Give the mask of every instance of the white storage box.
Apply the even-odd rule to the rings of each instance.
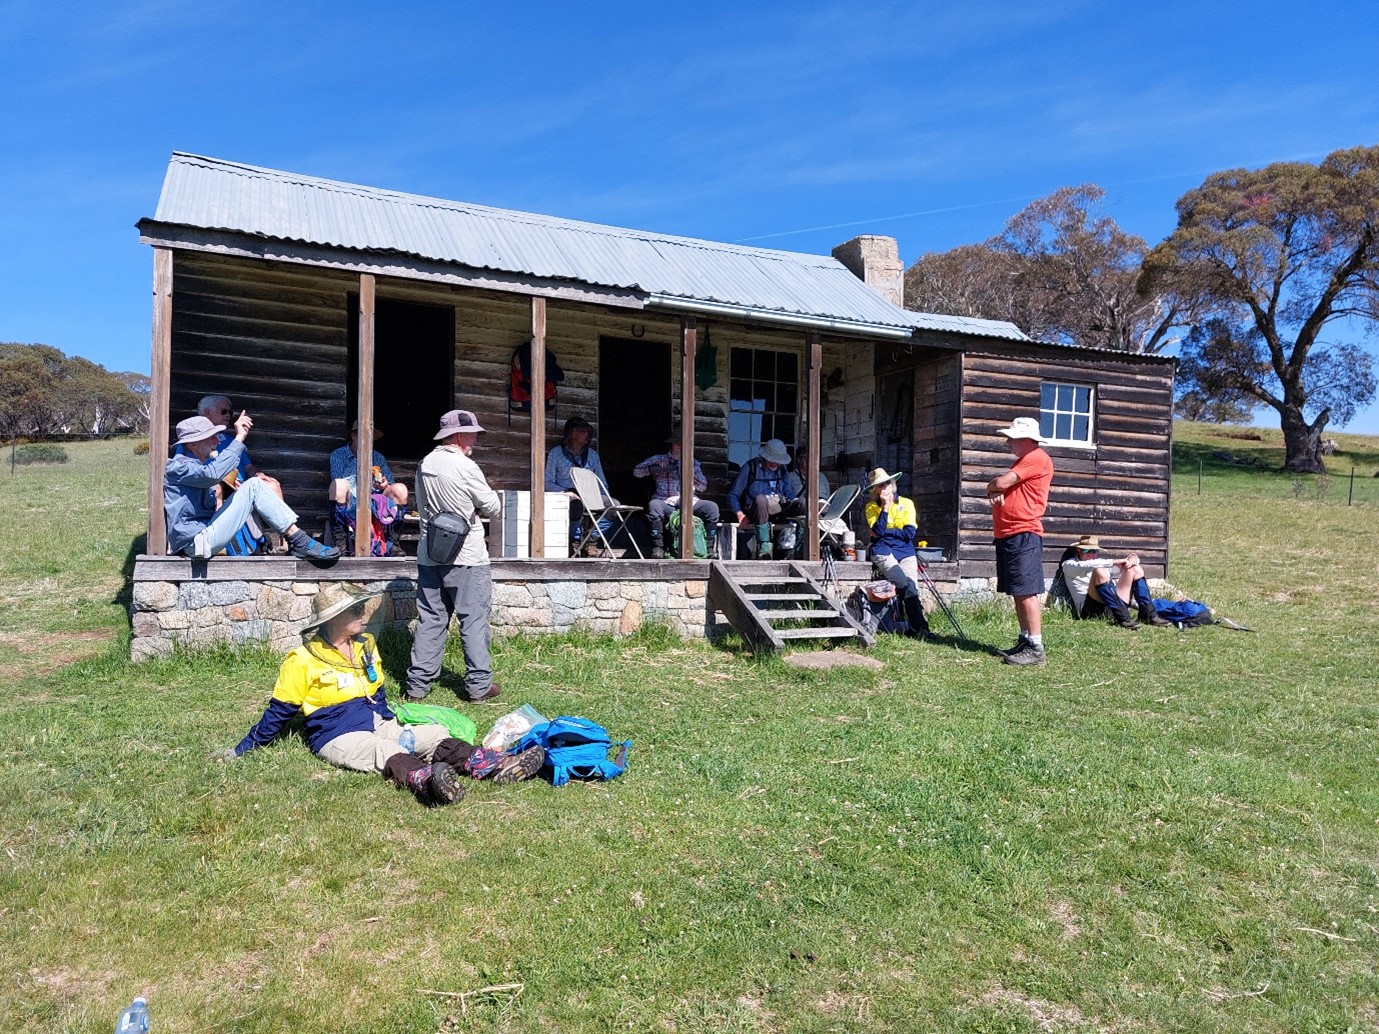
[[[505,490],[499,492],[503,506],[503,539],[502,556],[509,558],[530,558],[531,493],[527,491]],[[566,558],[569,554],[569,496],[562,492],[546,492],[545,497],[545,558]]]

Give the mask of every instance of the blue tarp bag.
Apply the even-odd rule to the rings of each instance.
[[[1210,608],[1201,602],[1190,600],[1172,601],[1164,599],[1155,599],[1154,604],[1158,616],[1181,626],[1190,627],[1212,624],[1215,620]]]
[[[542,772],[549,777],[554,786],[564,786],[570,779],[585,780],[610,780],[624,773],[631,740],[621,742],[616,761],[609,760],[608,753],[614,745],[605,727],[587,719],[569,716],[562,716],[532,728],[523,736],[516,749],[519,753],[535,745],[544,748],[546,757]]]

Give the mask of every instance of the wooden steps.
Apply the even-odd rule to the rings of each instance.
[[[838,601],[834,600],[820,583],[798,564],[788,561],[714,562],[710,563],[709,598],[754,649],[767,652],[781,649],[787,642],[805,640],[836,641],[857,640],[865,649],[875,645],[875,638],[855,622]]]

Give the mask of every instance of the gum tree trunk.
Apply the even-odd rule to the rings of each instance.
[[[1298,408],[1290,407],[1281,413],[1281,423],[1285,446],[1285,470],[1303,473],[1323,473],[1325,469],[1320,452],[1320,444],[1323,431],[1329,418],[1329,409],[1325,410],[1309,425]]]

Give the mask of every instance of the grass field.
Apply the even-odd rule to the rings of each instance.
[[[884,672],[810,673],[650,630],[626,641],[576,636],[502,641],[495,657],[505,701],[593,717],[635,742],[628,776],[605,786],[475,785],[459,806],[427,812],[375,777],[331,770],[292,738],[228,765],[206,762],[208,750],[235,743],[262,708],[278,662],[266,653],[228,652],[129,665],[121,570],[143,521],[142,464],[123,442],[70,447],[70,464],[1,473],[0,659],[16,677],[0,705],[7,733],[0,745],[0,978],[0,1028],[105,1032],[128,999],[146,992],[157,1031],[433,1032],[448,1031],[1379,1031],[1379,710],[1373,677],[1379,657],[1379,505],[1251,464],[1210,459],[1215,450],[1279,460],[1276,442],[1219,439],[1219,429],[1180,424],[1170,580],[1259,632],[1138,630],[1047,617],[1048,668],[1013,671],[983,651],[887,641],[877,649]],[[1015,628],[1008,605],[960,612],[974,639],[1007,646]],[[1355,439],[1338,462],[1376,466],[1379,443]],[[391,641],[386,662],[394,680],[408,644]],[[462,705],[482,726],[503,708]]]

